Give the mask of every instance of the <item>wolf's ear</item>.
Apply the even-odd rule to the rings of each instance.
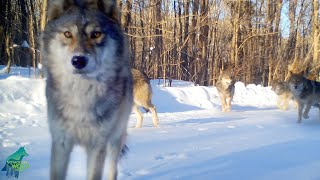
[[[120,17],[120,14],[117,5],[117,0],[86,0],[87,4],[88,4],[89,8],[93,8],[97,9],[105,14],[112,19],[118,22]]]
[[[67,10],[69,8],[74,5],[74,0],[48,0],[48,9],[47,16],[48,20],[56,19],[58,17],[63,13],[63,11]]]

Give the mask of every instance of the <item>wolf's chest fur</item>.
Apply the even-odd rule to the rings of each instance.
[[[76,121],[79,123],[102,121],[108,118],[109,113],[119,104],[120,98],[118,98],[117,93],[110,88],[107,83],[73,77],[69,77],[64,79],[57,88],[55,92],[53,92],[53,96],[57,96],[58,100],[55,105],[57,109],[61,112],[63,117],[64,117],[65,121]]]
[[[232,96],[234,92],[234,84],[227,84],[222,82],[218,82],[216,86],[218,91],[223,94],[226,95],[230,95]]]
[[[114,113],[117,113],[116,109],[119,108],[122,99],[118,95],[121,91],[117,93],[106,83],[91,80],[67,77],[64,81],[59,83],[59,85],[55,84],[55,90],[46,96],[50,96],[56,100],[50,105],[60,114],[58,118],[49,119],[53,129],[57,128],[63,130],[81,144],[88,142],[98,134],[105,132],[101,134],[107,135],[114,122]],[[50,87],[50,82],[48,84]]]

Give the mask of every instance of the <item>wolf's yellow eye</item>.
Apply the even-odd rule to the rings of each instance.
[[[91,34],[91,38],[94,39],[101,37],[102,33],[103,32],[95,31]]]
[[[64,32],[65,37],[68,38],[72,38],[72,33],[69,31],[65,31],[67,32]]]

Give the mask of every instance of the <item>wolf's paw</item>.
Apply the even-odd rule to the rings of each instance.
[[[302,115],[299,115],[298,118],[297,123],[301,123],[302,119]]]
[[[303,116],[306,120],[307,119],[309,118],[308,114],[304,114]]]

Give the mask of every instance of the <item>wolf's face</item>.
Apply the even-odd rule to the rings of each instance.
[[[114,67],[121,66],[121,63],[126,63],[119,60],[122,55],[124,50],[124,41],[121,29],[117,22],[98,11],[90,11],[73,8],[67,11],[56,19],[52,20],[48,25],[47,32],[44,37],[44,45],[49,52],[45,53],[52,55],[48,58],[47,67],[58,68],[66,75],[74,74],[75,75],[82,75],[89,78],[96,78],[109,69],[114,69]]]
[[[234,80],[233,79],[230,75],[226,74],[222,74],[220,78],[221,78],[221,82],[226,85],[229,86],[233,84],[234,84]]]
[[[296,94],[300,94],[303,90],[304,88],[304,84],[306,81],[306,80],[303,76],[295,74],[292,74],[289,80],[288,79],[289,86],[291,91]]]

